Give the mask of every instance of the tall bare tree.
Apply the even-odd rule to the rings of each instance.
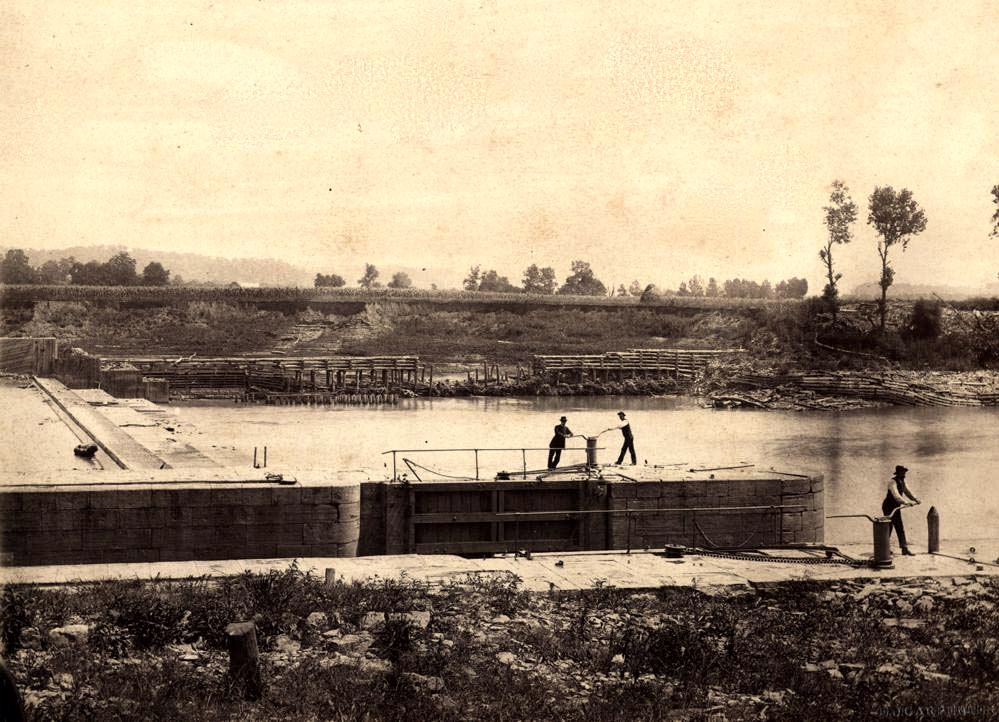
[[[857,208],[850,196],[847,186],[841,180],[833,180],[830,198],[830,205],[824,207],[825,215],[825,224],[828,230],[828,235],[824,249],[820,249],[819,256],[826,268],[827,281],[822,296],[829,306],[835,320],[838,306],[838,292],[837,283],[843,274],[834,272],[832,249],[835,244],[845,244],[852,240],[851,224],[857,220]]]
[[[999,185],[994,185],[991,191],[993,198],[993,202],[996,206],[996,209],[992,217],[993,228],[990,234],[990,237],[995,238],[999,237]]]
[[[908,189],[902,189],[897,192],[890,186],[876,187],[869,199],[869,209],[868,224],[873,226],[879,235],[877,247],[882,266],[880,282],[881,296],[879,303],[880,330],[884,332],[886,319],[886,290],[894,283],[894,272],[889,263],[888,254],[891,247],[901,243],[903,253],[911,237],[924,231],[927,225],[926,215],[916,202]]]

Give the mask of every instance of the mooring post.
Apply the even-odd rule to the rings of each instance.
[[[478,449],[474,449],[475,463],[475,479],[478,480],[479,478],[479,468]]]
[[[939,514],[933,505],[927,513],[928,537],[928,553],[935,553],[939,551]]]
[[[262,695],[263,685],[259,665],[259,655],[254,622],[242,622],[229,624],[225,629],[228,651],[230,660],[229,673],[232,682],[241,687],[246,698],[250,700],[258,700]]]
[[[266,468],[267,466],[267,446],[263,446],[263,467]]]

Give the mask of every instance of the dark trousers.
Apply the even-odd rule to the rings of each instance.
[[[554,469],[558,465],[563,447],[550,447],[547,465],[549,469]]]
[[[900,548],[904,549],[908,547],[901,512],[900,510],[892,514],[895,509],[900,509],[901,505],[893,498],[887,498],[883,501],[882,510],[884,516],[891,516],[893,528],[898,537]]]
[[[630,452],[630,456],[632,465],[637,465],[637,460],[633,438],[629,439],[625,439],[616,463],[621,464],[624,459],[626,452]]]

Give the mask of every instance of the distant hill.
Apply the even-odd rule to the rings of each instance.
[[[119,252],[126,251],[136,260],[137,270],[141,273],[144,266],[153,261],[158,261],[171,272],[171,279],[180,276],[184,281],[225,285],[234,282],[244,285],[279,286],[311,286],[315,275],[307,270],[281,260],[256,258],[225,258],[121,246],[105,245],[101,246],[83,246],[52,250],[24,249],[32,266],[38,267],[50,260],[57,260],[71,256],[81,262],[97,261],[104,262]],[[7,248],[0,248],[0,253],[5,253]]]
[[[959,300],[978,297],[994,297],[999,296],[999,283],[990,283],[983,287],[961,287],[924,284],[912,284],[898,283],[891,286],[888,291],[888,298],[904,299],[932,298],[936,295],[946,300]],[[859,299],[875,299],[880,298],[881,290],[877,283],[867,283],[855,287],[849,295]]]
[[[278,259],[262,258],[226,258],[112,245],[72,247],[54,250],[24,249],[32,266],[39,267],[47,261],[71,257],[82,263],[92,261],[105,262],[117,253],[125,251],[135,259],[139,273],[150,262],[157,261],[170,271],[172,279],[179,276],[186,282],[226,285],[234,282],[244,286],[293,286],[312,287],[317,273],[336,273],[344,277],[348,286],[356,286],[364,267],[320,267],[308,269]],[[409,275],[414,287],[430,289],[435,285],[440,288],[460,288],[462,275],[455,270],[382,265],[373,260],[380,272],[378,280],[383,286],[390,282],[394,273],[402,271]],[[0,258],[8,248],[0,246]]]

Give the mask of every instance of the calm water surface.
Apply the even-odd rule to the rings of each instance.
[[[380,454],[387,449],[546,447],[560,415],[566,415],[572,431],[591,436],[615,424],[617,410],[626,410],[635,434],[639,463],[721,466],[750,462],[768,468],[825,474],[826,514],[861,513],[879,515],[886,482],[897,463],[909,467],[908,484],[925,505],[906,510],[905,519],[913,544],[925,545],[925,513],[932,504],[940,512],[942,538],[952,540],[998,538],[999,495],[992,490],[999,463],[999,409],[928,409],[896,408],[834,412],[794,412],[703,409],[690,400],[602,397],[563,399],[411,399],[392,407],[329,408],[213,405],[181,405],[171,410],[191,426],[192,443],[229,466],[250,466],[254,447],[268,446],[268,468],[275,471],[327,468],[364,470],[374,479],[391,474],[391,457]],[[471,454],[428,455],[409,453],[408,457],[434,470],[460,475],[473,473],[474,459]],[[870,540],[869,521],[829,519],[825,539],[832,544]],[[482,452],[480,458],[484,470],[521,468],[521,453]],[[620,446],[621,432],[613,431],[600,436],[601,460],[613,461]],[[527,452],[528,468],[542,468],[545,451]],[[583,460],[580,452],[564,454],[563,463]],[[583,439],[571,439],[568,446],[583,447]]]

